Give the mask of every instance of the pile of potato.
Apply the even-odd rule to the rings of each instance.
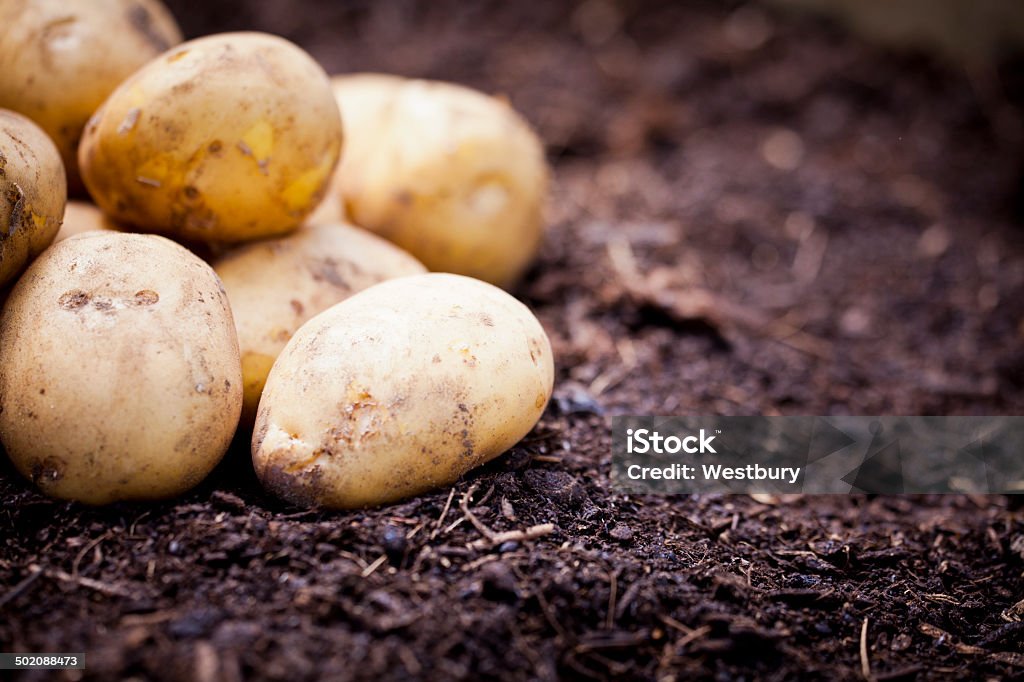
[[[384,503],[452,482],[472,468],[504,452],[533,428],[552,394],[553,358],[547,335],[532,313],[506,291],[531,263],[543,234],[541,213],[548,182],[542,145],[525,121],[503,101],[457,85],[372,74],[329,77],[309,55],[283,38],[257,33],[222,33],[182,43],[176,22],[158,0],[14,0],[0,4],[0,281],[6,301],[0,321],[0,440],[16,468],[49,495],[93,504],[165,498],[185,492],[211,473],[237,434],[251,433],[252,463],[265,488],[293,504],[345,508]]]

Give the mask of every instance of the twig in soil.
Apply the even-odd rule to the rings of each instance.
[[[604,666],[608,670],[611,675],[611,679],[616,679],[623,678],[632,666],[632,663],[621,663],[599,654],[594,651],[584,652],[589,660],[596,662]],[[604,680],[609,678],[602,674],[598,679]]]
[[[694,641],[703,637],[711,631],[711,626],[705,625],[699,627],[695,629],[689,627],[670,616],[662,615],[657,616],[661,622],[677,631],[681,632],[685,635],[671,645],[674,651],[679,649]]]
[[[553,523],[546,523],[532,526],[523,530],[516,530],[497,533],[493,533],[491,537],[478,540],[469,544],[469,547],[477,550],[500,545],[509,542],[520,542],[532,540],[554,533],[555,527]]]
[[[151,511],[147,510],[137,517],[135,519],[132,523],[129,528],[129,537],[134,537],[137,525],[141,520],[150,515]]]
[[[868,655],[868,646],[867,639],[869,619],[865,616],[862,626],[860,636],[860,651],[861,673],[865,680],[872,682],[873,678],[871,672],[870,661]]]
[[[412,540],[425,526],[425,523],[418,523],[413,529],[407,533],[405,537],[406,541]]]
[[[927,623],[921,623],[918,629],[924,634],[946,642],[958,653],[962,655],[970,655],[985,656],[992,660],[1008,665],[1024,668],[1024,654],[1005,651],[997,651],[993,652],[981,647],[960,642],[951,634],[937,627]]]
[[[462,566],[460,571],[467,573],[475,570],[481,566],[499,560],[502,556],[493,554],[489,554],[480,557]]]
[[[455,487],[452,488],[443,509],[435,524],[435,527],[430,536],[431,540],[435,539],[439,532],[440,532],[441,526],[450,509],[455,492]]]
[[[385,562],[387,558],[386,554],[382,554],[378,559],[364,569],[361,573],[361,578],[367,578],[371,575]]]
[[[73,583],[108,596],[129,597],[133,596],[132,592],[124,588],[97,580],[80,576],[74,576],[59,570],[45,570],[46,576],[63,582]]]
[[[1021,600],[1001,613],[1001,618],[1008,622],[1020,622],[1024,617],[1024,599]]]
[[[987,655],[989,652],[983,648],[960,642],[950,633],[942,629],[928,623],[922,623],[917,627],[921,633],[938,640],[942,640],[949,644],[956,652],[965,655]]]
[[[710,632],[712,628],[708,625],[704,625],[692,631],[675,642],[674,647],[677,649],[681,648],[703,637]]]
[[[547,455],[535,455],[531,458],[535,461],[545,463],[561,463],[563,458]]]
[[[605,629],[611,630],[614,626],[617,591],[617,570],[613,570],[608,572],[609,580],[609,601],[606,618]]]
[[[616,386],[629,376],[631,371],[620,365],[617,365],[604,371],[595,378],[588,387],[588,391],[596,398],[601,396],[604,392]]]
[[[460,517],[450,524],[450,525],[443,529],[442,533],[446,535],[463,523],[467,519],[464,517]]]
[[[500,545],[506,542],[518,542],[536,539],[552,533],[554,529],[554,525],[550,523],[536,525],[523,530],[519,530],[500,532],[495,532],[480,520],[469,508],[468,503],[478,486],[474,483],[461,498],[459,505],[465,519],[469,521],[480,534],[485,537],[468,544],[469,548],[477,550]],[[487,499],[493,491],[493,487],[483,498]]]
[[[658,617],[662,623],[687,635],[691,634],[695,630],[689,627],[675,619],[667,615],[659,614]]]
[[[2,597],[0,597],[0,608],[2,608],[7,604],[15,599],[28,590],[32,585],[44,572],[38,567],[32,567],[28,576],[20,581],[8,592]]]
[[[87,553],[112,535],[112,531],[108,531],[86,545],[76,556],[72,564],[71,575],[77,577],[79,572],[79,567],[82,560]]]
[[[475,482],[461,498],[459,505],[464,517],[488,540],[493,540],[496,533],[480,521],[469,509],[468,503],[478,486]]]
[[[364,570],[368,567],[367,563],[360,557],[350,552],[343,550],[339,550],[337,554],[340,557],[347,559],[351,561]]]

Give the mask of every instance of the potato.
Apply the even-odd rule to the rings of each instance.
[[[409,251],[432,270],[465,274],[505,287],[514,283],[536,254],[542,235],[542,209],[548,177],[542,144],[524,120],[506,102],[455,84],[403,79],[372,74],[334,77],[333,83],[344,120],[346,146],[336,180],[350,220],[377,233]]]
[[[46,250],[16,284],[0,318],[0,438],[16,468],[48,495],[94,504],[164,498],[179,494],[201,481],[223,457],[235,431],[243,400],[237,339],[227,298],[213,269],[183,248],[159,236],[90,231],[67,239]]]
[[[116,231],[117,229],[113,222],[94,205],[83,201],[72,200],[67,202],[61,227],[54,240],[54,244],[84,232],[97,230],[104,231]]]
[[[415,259],[391,244],[361,229],[341,224],[330,224],[305,227],[288,236],[241,246],[214,262],[214,268],[222,280],[231,303],[237,329],[242,361],[244,392],[243,424],[251,426],[267,376],[273,363],[294,333],[310,318],[360,290],[387,279],[424,273],[426,269]]]
[[[183,39],[172,16],[158,0],[7,0],[0,4],[0,105],[15,110],[34,120],[56,143],[66,168],[69,188],[75,193],[82,190],[77,161],[78,143],[87,120],[119,83],[147,62]]]
[[[78,154],[84,180],[95,202],[117,222],[178,238],[208,243],[245,241],[292,232],[321,201],[340,153],[342,131],[339,113],[326,74],[305,52],[282,38],[258,33],[232,33],[210,36],[185,43],[144,66],[115,90],[87,125]]]
[[[302,326],[282,352],[271,371],[259,407],[252,444],[253,465],[265,488],[296,505],[350,508],[389,502],[452,482],[471,469],[503,453],[531,430],[550,399],[553,379],[552,351],[542,326],[523,304],[499,289],[480,281],[451,274],[426,274],[388,281],[371,287],[328,309]]]
[[[29,262],[50,244],[60,228],[67,196],[65,173],[58,151],[46,133],[24,116],[0,108],[0,288],[10,282],[22,272]]]

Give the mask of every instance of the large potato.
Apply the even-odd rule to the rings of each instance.
[[[66,205],[62,224],[59,231],[54,239],[54,244],[81,233],[95,230],[106,231],[118,230],[113,222],[95,206],[87,202],[75,200],[70,200]]]
[[[59,153],[53,143],[41,129],[24,116],[0,108],[0,288],[22,272],[28,263],[51,243],[60,228],[67,196],[65,174]]]
[[[339,156],[342,132],[339,114],[326,73],[303,51],[282,38],[258,33],[234,33],[211,36],[187,42],[149,63],[115,90],[87,125],[78,154],[84,181],[97,204],[118,222],[184,239],[210,243],[245,241],[292,232],[320,202]]]
[[[387,238],[412,253],[430,269],[469,275],[503,286],[511,285],[533,259],[542,237],[542,206],[548,185],[543,146],[525,121],[504,101],[458,85],[369,74],[335,77],[333,83],[344,120],[346,146],[336,180],[350,220]]]
[[[263,388],[272,365],[293,334],[310,318],[359,291],[387,279],[424,273],[426,269],[412,257],[388,242],[360,229],[338,223],[305,227],[288,236],[241,246],[215,261],[214,268],[222,280],[230,300],[238,333],[242,362],[244,389],[243,424],[252,425]]]
[[[0,106],[19,111],[39,124],[56,143],[66,168],[69,188],[76,192],[81,189],[77,160],[78,143],[87,120],[119,83],[148,61],[181,41],[181,34],[172,16],[158,0],[3,0],[0,8]]]
[[[163,498],[183,492],[201,481],[223,456],[235,431],[243,399],[237,341],[227,298],[213,269],[183,248],[159,236],[94,231],[63,240],[41,255],[14,287],[0,319],[0,438],[16,468],[49,495],[93,504]]]
[[[270,491],[296,504],[348,508],[389,502],[452,482],[468,470],[501,454],[528,433],[542,414],[552,390],[553,366],[551,347],[542,326],[524,305],[494,286],[458,275],[428,274],[382,282],[349,298],[308,321],[290,341],[271,370],[258,411],[252,446],[253,463],[260,480]]]

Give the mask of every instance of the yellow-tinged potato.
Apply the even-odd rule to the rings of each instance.
[[[412,253],[430,269],[469,275],[506,287],[513,283],[533,259],[542,237],[542,211],[548,177],[542,144],[526,122],[504,101],[458,85],[369,74],[334,77],[333,84],[344,122],[346,145],[337,177],[337,186],[344,199],[347,215],[354,223],[378,233]]]
[[[426,274],[387,281],[360,292],[313,318],[299,329],[272,367],[259,407],[252,444],[253,465],[264,486],[282,498],[301,505],[348,508],[385,503],[450,483],[471,469],[503,453],[532,429],[549,401],[553,380],[553,360],[549,341],[539,322],[522,303],[495,287],[478,280],[451,274]]]
[[[116,231],[117,227],[101,210],[94,205],[84,201],[72,200],[67,202],[61,227],[54,240],[56,243],[81,233],[95,230],[104,231]]]
[[[24,116],[0,108],[0,287],[10,282],[22,272],[29,262],[52,242],[60,227],[67,198],[65,172],[57,149],[45,132]]]
[[[160,236],[91,231],[65,240],[45,251],[24,274],[11,293],[0,319],[0,438],[16,468],[49,495],[93,504],[164,498],[179,494],[201,481],[224,455],[236,428],[243,400],[237,339],[227,298],[213,269],[185,249]]]
[[[204,242],[239,242],[288,233],[297,228],[321,200],[339,157],[342,135],[340,116],[326,74],[304,51],[284,39],[260,33],[228,33],[186,42],[147,64],[115,90],[86,126],[78,156],[84,181],[97,205],[119,222],[182,239]]]
[[[240,246],[215,261],[213,266],[220,277],[228,294],[238,332],[244,383],[244,403],[242,423],[251,427],[267,376],[274,362],[290,338],[310,318],[357,292],[387,279],[424,273],[426,269],[411,256],[388,242],[359,228],[336,223],[303,227],[292,235]]]
[[[4,0],[0,5],[0,96],[0,106],[18,111],[32,119],[56,142],[67,171],[69,189],[81,191],[77,159],[78,142],[87,120],[118,84],[147,62],[183,39],[172,16],[159,0]]]

